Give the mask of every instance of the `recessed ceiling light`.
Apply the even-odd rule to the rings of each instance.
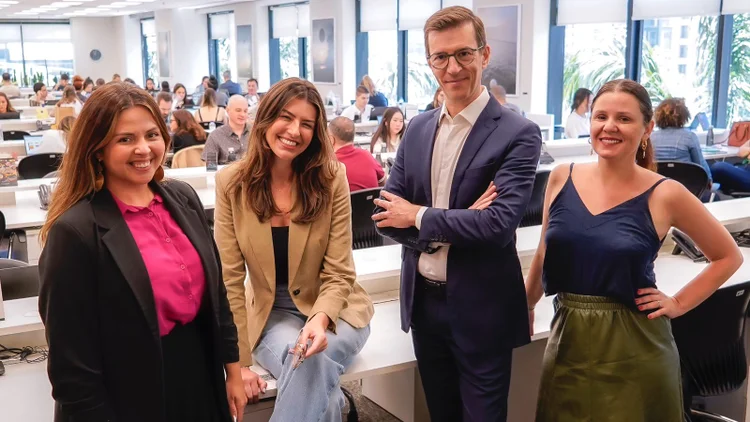
[[[115,6],[107,5],[100,5],[96,7],[99,9],[112,9],[116,8]]]

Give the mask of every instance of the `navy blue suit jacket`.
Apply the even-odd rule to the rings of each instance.
[[[431,252],[430,242],[450,243],[447,268],[447,303],[452,313],[451,320],[453,335],[459,347],[467,353],[490,347],[513,348],[530,342],[526,298],[521,268],[515,245],[515,232],[526,209],[531,194],[541,148],[541,134],[538,126],[491,99],[472,128],[459,157],[452,182],[448,209],[429,208],[422,217],[421,229],[379,229],[380,233],[403,244],[400,293],[402,329],[407,332],[411,326],[415,287],[418,276],[418,261],[421,254]],[[401,143],[385,189],[415,204],[432,207],[431,169],[433,149],[441,110],[436,109],[416,116],[409,124]],[[467,210],[486,189],[490,181],[494,181],[499,195],[485,211]]]

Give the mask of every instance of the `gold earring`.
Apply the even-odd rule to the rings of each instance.
[[[642,158],[645,159],[647,147],[647,141],[645,141],[641,144],[642,154]]]
[[[101,190],[104,184],[103,168],[102,163],[101,161],[97,161],[97,163],[95,171],[96,171],[94,185],[95,183],[94,190],[97,192]]]

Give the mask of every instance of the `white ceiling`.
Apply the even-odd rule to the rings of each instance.
[[[239,2],[236,0],[0,0],[0,17],[4,19],[20,19],[25,20],[48,19],[68,19],[74,17],[95,17],[128,15],[149,12],[160,9],[187,8],[193,9],[216,6]]]

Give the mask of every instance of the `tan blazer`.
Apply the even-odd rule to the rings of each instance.
[[[331,330],[335,331],[339,317],[357,329],[368,325],[374,313],[372,302],[362,287],[355,282],[356,275],[353,261],[350,194],[344,166],[339,165],[333,185],[333,199],[319,219],[310,224],[291,223],[289,231],[289,292],[297,308],[309,318],[322,311],[332,320]],[[252,365],[252,352],[256,346],[270,314],[275,298],[276,279],[274,255],[270,221],[261,223],[256,215],[247,205],[247,199],[244,193],[236,195],[229,192],[229,184],[238,170],[238,163],[224,168],[216,176],[215,235],[221,259],[224,280],[230,305],[238,331],[240,355],[240,364]],[[249,271],[249,288],[245,288],[246,266]],[[299,206],[292,209],[292,221],[297,216]]]

